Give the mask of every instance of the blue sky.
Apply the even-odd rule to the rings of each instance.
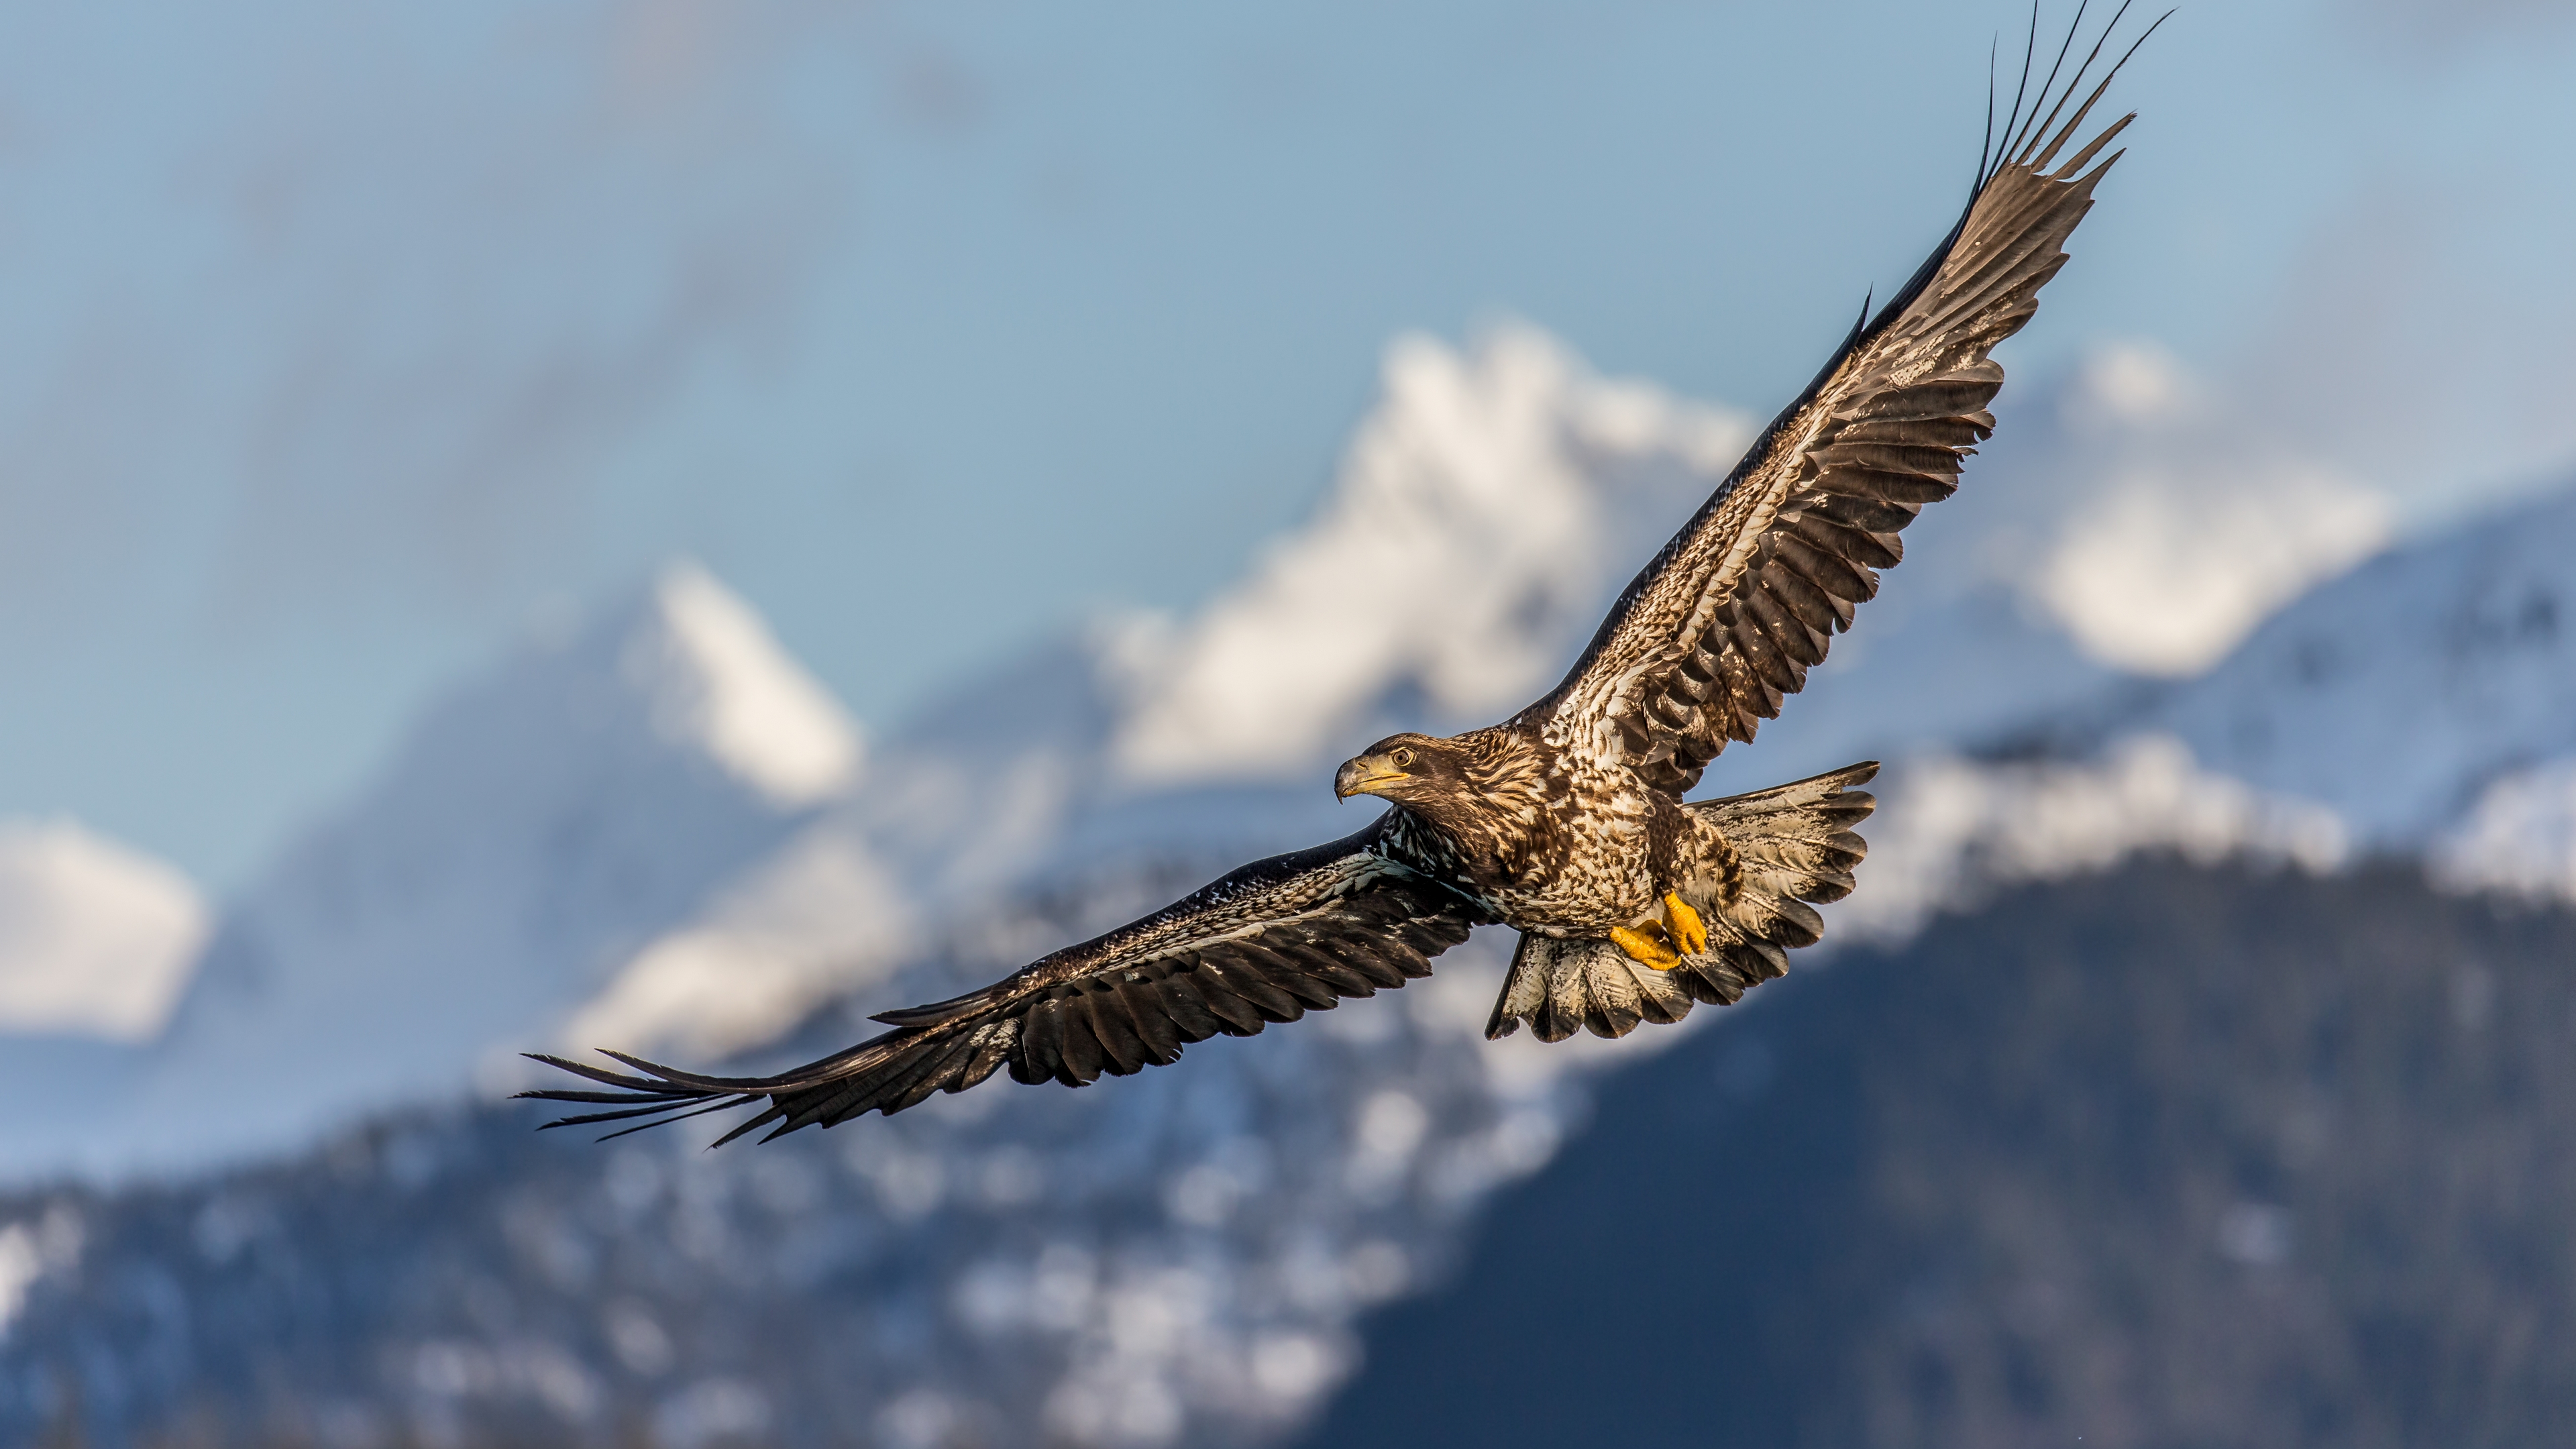
[[[541,618],[688,552],[740,589],[861,717],[882,723],[999,650],[1113,605],[1183,606],[1219,585],[1323,489],[1392,334],[1526,317],[1609,369],[1766,414],[1805,378],[1871,286],[1898,282],[1949,221],[1976,155],[1989,39],[2023,22],[2012,4],[1025,5],[372,7],[251,1],[228,7],[0,7],[0,814],[72,813],[225,887],[359,778],[425,696]],[[2231,401],[2390,495],[2419,529],[2563,474],[2576,455],[2576,295],[2563,260],[2576,229],[2576,25],[2558,4],[2311,0],[2186,6],[2139,56],[2116,96],[2144,114],[2038,323],[2005,356],[2024,385],[2109,340],[2157,343]]]

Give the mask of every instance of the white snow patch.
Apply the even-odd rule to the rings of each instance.
[[[33,1286],[48,1275],[66,1273],[78,1265],[86,1239],[86,1228],[77,1210],[66,1202],[56,1202],[39,1218],[0,1226],[0,1341],[5,1341]]]
[[[652,697],[655,725],[670,738],[697,744],[781,807],[810,804],[844,790],[854,778],[861,757],[857,732],[837,701],[782,649],[759,615],[700,566],[686,560],[666,567],[652,586],[660,627],[635,631],[619,664],[629,680]]]
[[[158,1035],[185,986],[210,928],[210,910],[195,887],[179,870],[65,820],[0,822],[0,1033],[61,1033],[140,1043]]]
[[[2505,775],[2488,786],[2462,820],[2436,840],[2429,854],[2438,879],[2457,889],[2493,889],[2531,897],[2576,900],[2576,757]]]
[[[1860,871],[1861,889],[1833,909],[1829,937],[1890,942],[1910,937],[1937,911],[1968,905],[1994,884],[2061,879],[2108,868],[2137,851],[2169,850],[2202,864],[2242,855],[2287,861],[2314,872],[2336,869],[2352,854],[2351,835],[2334,811],[2313,803],[2265,794],[2230,778],[2199,769],[2187,747],[2171,737],[2147,735],[2119,741],[2097,762],[1981,763],[1939,755],[1906,761],[1883,778],[1881,810],[1861,829],[1871,846]]]

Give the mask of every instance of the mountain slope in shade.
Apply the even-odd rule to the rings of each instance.
[[[2469,813],[2489,787],[2510,774],[2576,755],[2576,486],[2440,536],[2396,549],[2303,596],[2260,627],[2247,643],[2207,674],[2176,687],[2124,724],[2166,730],[2184,740],[2205,764],[2269,790],[2312,799],[2338,811],[2373,845],[2419,848]]]
[[[1901,568],[1890,573],[1852,634],[1841,639],[1778,720],[1766,723],[1753,745],[1735,744],[1709,765],[1699,795],[1748,792],[1864,759],[1899,760],[1913,755],[1982,748],[2040,721],[2089,706],[2128,678],[2086,657],[2067,636],[2001,587],[1980,586],[1952,594],[1939,577],[1913,579]]]
[[[165,1035],[103,1092],[9,1107],[12,1168],[168,1169],[292,1146],[371,1110],[467,1091],[479,1066],[516,1045],[539,1045],[643,946],[705,906],[728,881],[775,850],[857,770],[857,738],[832,702],[771,641],[756,616],[697,568],[679,566],[570,636],[538,642],[432,707],[370,792],[307,836],[227,913]]]
[[[1594,1128],[1533,1181],[1504,1193],[1454,1285],[1371,1318],[1360,1376],[1303,1442],[1342,1449],[1433,1443],[1836,1448],[1840,1446],[2381,1446],[2558,1443],[2576,1413],[2576,1097],[2576,915],[2445,896],[2396,866],[2331,878],[2186,868],[2168,861],[2017,893],[1891,953],[1860,953],[1771,989],[1734,1022],[1622,1077],[1602,1094]]]

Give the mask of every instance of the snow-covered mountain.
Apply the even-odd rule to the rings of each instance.
[[[2576,479],[2568,486],[2450,532],[2390,551],[2311,591],[2268,620],[2227,660],[2114,723],[2116,727],[2168,730],[2210,767],[2263,788],[2320,802],[2344,816],[2368,845],[2418,849],[2488,806],[2480,802],[2516,776],[2576,757]]]
[[[480,1067],[518,1047],[537,1045],[656,938],[707,910],[733,876],[778,850],[824,801],[846,791],[859,766],[858,738],[829,697],[780,652],[757,617],[700,570],[671,568],[579,629],[532,640],[513,657],[434,704],[370,789],[307,836],[225,913],[164,1033],[129,1056],[81,1055],[92,1068],[78,1095],[20,1097],[6,1135],[13,1169],[168,1170],[290,1148],[358,1114],[467,1090]]]
[[[2101,865],[2105,842],[2173,848],[2206,860],[2214,841],[2323,868],[2373,853],[2421,857],[2452,887],[2576,900],[2576,629],[2576,479],[2479,520],[2385,551],[2299,595],[2206,672],[2173,681],[2109,681],[2069,709],[2024,717],[2024,729],[1989,738],[1976,761],[1916,751],[1890,772],[1871,862],[1873,889],[1845,909],[1862,931],[1919,921],[1931,906],[1957,904],[1986,880],[2054,876],[2069,862]],[[2085,845],[2048,822],[2081,821]]]

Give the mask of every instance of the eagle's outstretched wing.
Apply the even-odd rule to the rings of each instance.
[[[894,1029],[833,1056],[766,1079],[702,1077],[611,1052],[632,1074],[546,1056],[537,1058],[615,1090],[538,1089],[521,1096],[610,1106],[547,1126],[631,1121],[630,1131],[686,1115],[767,1101],[768,1107],[726,1133],[719,1143],[775,1122],[774,1136],[810,1125],[827,1126],[872,1110],[892,1114],[941,1091],[962,1092],[1007,1065],[1015,1081],[1087,1085],[1104,1072],[1121,1076],[1178,1059],[1184,1046],[1220,1034],[1242,1035],[1430,974],[1429,959],[1462,942],[1485,919],[1465,896],[1378,853],[1382,819],[1344,840],[1250,864],[1147,917],[1041,959],[993,985],[951,1000],[876,1017]]]
[[[2090,206],[2093,187],[2119,154],[2084,169],[2129,122],[2124,116],[2059,163],[2059,158],[2119,69],[2119,62],[2060,124],[2100,45],[2043,116],[2048,83],[2019,135],[2008,118],[2004,142],[1957,225],[1897,296],[1851,335],[1802,396],[1775,420],[1711,498],[1629,585],[1563,683],[1518,718],[1554,745],[1627,764],[1655,787],[1684,794],[1729,740],[1751,741],[1761,720],[1774,717],[1878,585],[1876,572],[1900,560],[1899,533],[1924,504],[1951,494],[1964,458],[1994,427],[1986,406],[2003,381],[1989,351],[2034,315],[2037,293],[2066,260],[2061,246]]]

